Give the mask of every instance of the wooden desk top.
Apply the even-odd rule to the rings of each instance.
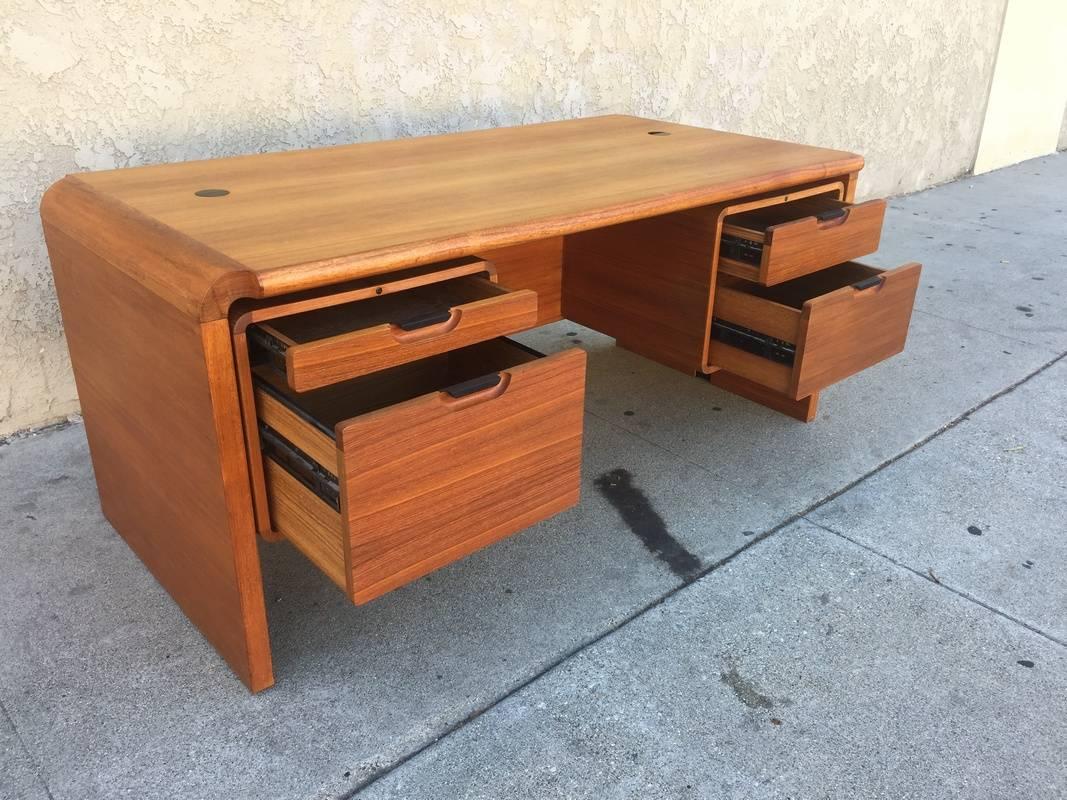
[[[54,185],[41,204],[43,218],[88,245],[120,216],[128,236],[131,225],[159,261],[140,257],[127,271],[181,308],[198,309],[202,319],[217,317],[237,296],[263,297],[460,256],[510,244],[603,226],[858,171],[864,160],[855,154],[625,116],[607,116],[536,125],[71,175]],[[198,197],[202,189],[228,189],[223,197]],[[81,217],[81,230],[72,230],[71,216]]]

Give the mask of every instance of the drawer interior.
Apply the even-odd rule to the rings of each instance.
[[[726,275],[720,277],[721,285],[733,290],[799,311],[807,301],[845,287],[858,284],[862,287],[876,279],[883,273],[881,269],[856,262],[847,262],[772,286],[765,286],[732,276]]]
[[[826,222],[843,217],[851,204],[837,199],[831,194],[824,194],[772,205],[729,216],[724,220],[723,237],[741,238],[750,242],[763,243],[765,239],[768,228],[808,217],[814,217],[821,222]],[[758,264],[760,249],[756,248],[754,257],[751,253],[740,259]]]
[[[507,290],[480,276],[466,276],[416,287],[400,292],[338,305],[330,306],[271,320],[249,330],[254,340],[265,335],[284,344],[304,344],[381,325],[396,325],[400,330],[409,331],[446,321],[449,316],[449,310],[456,306],[507,294]],[[277,344],[271,344],[272,349],[277,350]]]
[[[497,338],[314,390],[298,393],[291,390],[278,372],[265,365],[253,366],[254,381],[257,391],[265,392],[326,436],[334,437],[337,424],[345,420],[437,391],[443,391],[457,397],[489,387],[494,376],[510,367],[536,360],[542,356],[538,352],[506,338]]]

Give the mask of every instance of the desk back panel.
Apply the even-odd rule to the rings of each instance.
[[[565,240],[562,310],[565,317],[616,338],[618,345],[690,374],[700,373],[710,310],[718,206],[706,206],[569,235]]]
[[[564,236],[555,236],[483,252],[477,254],[494,265],[500,285],[512,290],[531,289],[538,293],[538,325],[550,324],[562,318],[561,305],[563,253]]]

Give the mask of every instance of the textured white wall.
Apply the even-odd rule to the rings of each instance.
[[[630,113],[858,151],[869,159],[860,187],[862,195],[902,193],[952,178],[973,165],[1004,0],[854,0],[848,4],[813,0],[514,0],[507,2],[376,0],[354,3],[337,0],[170,0],[164,3],[135,0],[4,0],[0,22],[0,87],[4,120],[0,128],[0,435],[68,415],[77,407],[37,213],[41,193],[53,180],[74,171],[457,130],[612,112]]]

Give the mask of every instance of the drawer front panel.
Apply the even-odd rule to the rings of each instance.
[[[273,321],[260,326],[260,330],[272,337],[270,350],[285,370],[288,384],[295,391],[307,391],[532,327],[537,324],[538,302],[536,293],[529,290],[509,291],[483,278],[465,277],[442,283],[439,288],[421,287],[418,297],[399,294],[384,298],[361,301],[351,308],[339,306],[314,312],[315,318]],[[354,317],[353,330],[335,333],[345,323],[338,318],[347,313]]]
[[[873,252],[878,249],[886,205],[885,200],[874,200],[854,205],[821,196],[773,206],[727,217],[724,226],[719,267],[723,272],[767,285],[778,284]]]
[[[456,398],[439,391],[340,423],[337,440],[343,455],[342,513],[349,537],[352,597],[362,603],[578,502],[584,392],[585,353],[571,350],[501,371],[499,384]]]
[[[723,325],[714,325],[709,350],[710,364],[797,400],[810,396],[824,388],[900,352],[904,347],[921,270],[920,264],[908,264],[886,272],[851,261],[775,287],[763,287],[735,279],[722,283],[715,294],[714,319]],[[791,343],[795,349],[791,365],[783,355]],[[736,332],[740,328],[754,341],[746,343]]]
[[[897,354],[904,349],[921,271],[920,264],[908,264],[881,274],[878,281],[869,280],[866,287],[860,288],[851,285],[811,300],[805,306],[797,352],[797,367],[794,373],[791,393],[794,398],[804,397]]]

